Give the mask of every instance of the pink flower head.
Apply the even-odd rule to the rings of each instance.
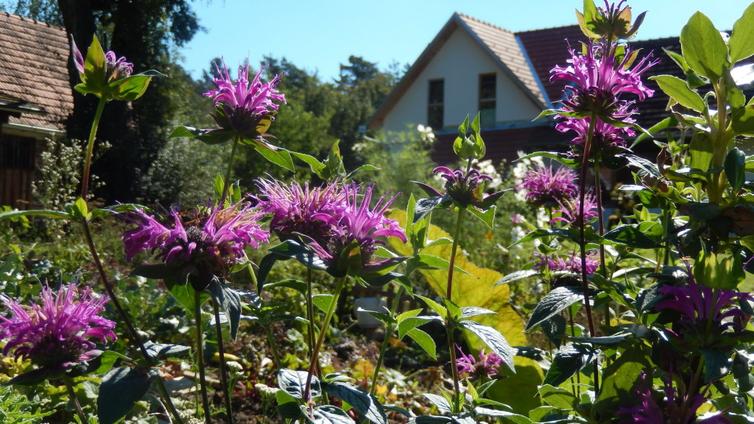
[[[394,262],[394,258],[384,259],[374,259],[373,254],[379,246],[384,245],[388,237],[396,237],[405,243],[407,239],[405,233],[396,220],[388,218],[385,214],[396,197],[387,200],[380,197],[372,207],[373,186],[367,186],[363,193],[358,185],[354,184],[344,187],[346,203],[339,213],[319,216],[323,221],[331,226],[332,232],[330,238],[323,243],[313,240],[309,243],[311,247],[329,266],[351,267],[355,265],[368,272],[379,269],[385,265]],[[361,264],[337,264],[344,256],[344,252],[357,248],[361,260]]]
[[[648,377],[646,372],[642,372],[637,383],[637,387],[635,391],[635,399],[639,401],[632,406],[620,406],[617,412],[620,424],[661,424],[665,423],[664,414],[654,398],[652,391],[652,380]]]
[[[125,57],[118,58],[115,52],[111,50],[105,53],[105,74],[107,82],[129,77],[133,71],[133,64],[127,61]],[[80,74],[84,74],[85,70],[85,60],[72,35],[71,38],[71,48],[74,64],[77,70]]]
[[[569,112],[575,112],[587,115],[594,113],[600,117],[619,121],[631,116],[633,112],[625,95],[630,95],[641,102],[655,93],[642,82],[642,74],[657,63],[651,54],[644,57],[635,64],[633,52],[627,49],[622,59],[618,63],[613,46],[600,43],[590,43],[584,47],[584,53],[570,49],[571,58],[567,61],[569,65],[564,67],[556,66],[551,70],[550,81],[563,81],[567,84],[564,90],[563,109]]]
[[[261,77],[263,70],[259,70],[251,81],[249,81],[249,72],[250,68],[248,64],[239,66],[236,82],[232,80],[228,69],[223,63],[222,67],[216,67],[217,75],[213,80],[216,88],[205,92],[204,96],[211,98],[217,110],[213,116],[220,126],[227,129],[231,128],[242,134],[252,134],[256,135],[260,132],[257,128],[263,118],[273,119],[281,104],[286,103],[285,95],[276,89],[281,77],[277,75],[269,82],[262,82]]]
[[[286,184],[275,180],[259,179],[256,184],[260,190],[257,207],[261,211],[272,216],[270,227],[281,239],[295,238],[299,235],[303,235],[325,245],[332,232],[332,217],[339,217],[347,206],[345,192],[338,184],[331,184],[321,187],[311,187],[307,184],[302,185],[297,182]]]
[[[166,263],[177,261],[189,261],[198,263],[205,267],[207,272],[218,274],[226,272],[228,266],[233,264],[243,257],[245,248],[249,246],[255,248],[268,240],[269,234],[258,225],[263,213],[242,202],[223,209],[215,208],[207,212],[198,212],[193,219],[185,220],[178,211],[172,211],[173,227],[169,228],[154,218],[140,211],[130,215],[136,226],[124,233],[123,238],[126,254],[129,259],[140,252],[157,251]]]
[[[477,206],[481,205],[485,199],[484,192],[484,183],[491,181],[492,177],[472,168],[467,172],[460,169],[452,169],[446,166],[439,166],[433,169],[433,173],[440,176],[446,180],[445,187],[447,194],[458,204],[462,206],[474,205]]]
[[[459,355],[457,359],[457,367],[459,374],[473,378],[493,378],[497,376],[499,369],[502,365],[503,361],[498,355],[493,352],[485,355],[484,350],[480,351],[477,358],[472,354],[465,354],[458,345],[456,345]]]
[[[561,202],[574,197],[578,193],[577,178],[575,172],[570,169],[565,167],[561,167],[554,171],[552,167],[539,166],[535,169],[529,170],[524,176],[518,188],[526,191],[525,197],[528,202],[538,206],[556,206]]]
[[[592,141],[592,145],[598,148],[609,147],[622,147],[627,145],[626,140],[631,138],[636,135],[635,131],[629,127],[617,127],[604,122],[597,118],[596,119]],[[560,120],[555,126],[556,130],[562,133],[573,132],[575,135],[571,142],[575,145],[582,146],[587,139],[590,122],[590,118],[566,118]],[[623,120],[625,122],[633,123],[634,119],[630,116],[636,112],[632,110]]]
[[[670,310],[679,313],[682,319],[678,321],[677,330],[686,331],[699,327],[708,329],[711,324],[720,332],[728,331],[739,332],[745,328],[750,318],[738,305],[740,300],[749,301],[751,295],[731,290],[715,289],[693,282],[682,286],[675,286],[665,285],[660,288],[660,292],[665,298],[655,306],[659,310]]]
[[[558,201],[558,207],[555,211],[555,215],[550,223],[562,223],[570,225],[577,225],[581,222],[580,215],[580,200],[578,194],[575,198]],[[585,221],[589,221],[597,217],[598,215],[597,203],[595,195],[591,192],[587,192],[584,198],[584,215]]]
[[[30,359],[37,366],[49,368],[67,368],[74,364],[92,359],[100,353],[96,348],[97,343],[111,342],[117,338],[114,332],[115,323],[101,316],[107,301],[105,297],[97,297],[87,288],[81,292],[73,285],[63,285],[56,293],[48,287],[43,288],[41,294],[41,303],[24,306],[5,296],[0,296],[0,300],[11,314],[5,317],[0,316],[0,339],[5,340],[4,354],[12,353],[14,357]]]
[[[551,272],[568,272],[577,274],[581,274],[582,265],[581,256],[576,254],[565,257],[555,256],[548,256],[539,254],[535,254],[537,261],[534,266],[535,269],[540,270],[548,270]],[[586,258],[586,272],[588,276],[594,273],[598,267],[598,261],[594,254],[589,254]]]

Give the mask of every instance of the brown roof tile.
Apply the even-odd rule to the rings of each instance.
[[[40,108],[44,111],[38,114],[24,113],[19,117],[11,117],[9,122],[19,124],[52,129],[63,129],[65,119],[73,110],[73,102],[68,73],[68,61],[69,49],[67,36],[64,29],[6,13],[0,13],[0,95],[20,100]]]

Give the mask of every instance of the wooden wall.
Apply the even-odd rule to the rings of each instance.
[[[13,207],[23,209],[28,207],[32,199],[32,182],[34,173],[37,147],[37,139],[12,135],[5,135],[0,133],[0,205],[9,205]]]

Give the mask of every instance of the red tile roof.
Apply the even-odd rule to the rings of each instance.
[[[14,99],[40,109],[40,113],[23,112],[20,117],[10,117],[10,123],[56,130],[63,129],[67,117],[73,110],[73,100],[68,71],[69,48],[67,35],[64,29],[6,13],[0,13],[0,99]]]

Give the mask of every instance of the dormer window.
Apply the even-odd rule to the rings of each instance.
[[[442,129],[444,125],[444,79],[434,79],[429,81],[428,94],[428,105],[427,124],[432,128],[436,130]]]
[[[496,119],[496,73],[491,73],[489,74],[481,74],[479,77],[479,102],[478,106],[480,114],[480,123],[483,128],[495,127]]]

